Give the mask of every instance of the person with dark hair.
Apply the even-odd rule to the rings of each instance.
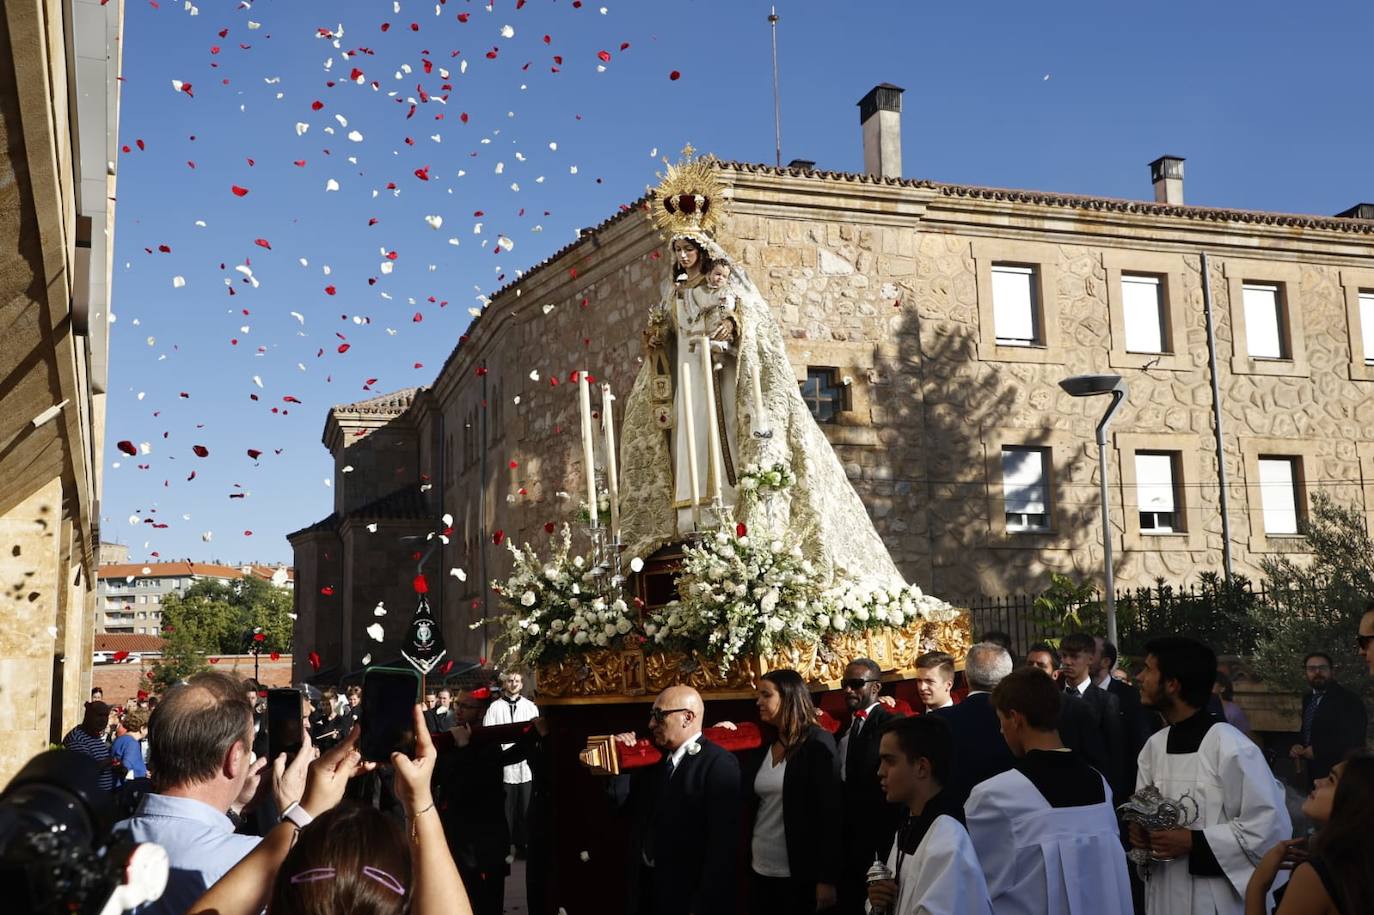
[[[1222,705],[1225,721],[1238,729],[1253,741],[1257,743],[1244,709],[1234,701],[1234,687],[1232,679],[1228,674],[1218,671],[1213,691],[1215,697],[1219,699]]]
[[[195,675],[169,691],[149,720],[149,762],[153,791],[143,797],[132,817],[115,825],[117,830],[126,828],[136,842],[156,842],[166,850],[172,867],[162,898],[139,909],[139,915],[181,915],[191,903],[257,845],[259,837],[235,833],[235,820],[254,799],[266,758],[252,759],[253,705],[241,681],[227,673],[207,672]],[[308,767],[316,752],[307,735],[301,750],[288,764],[284,753],[272,762],[272,792],[279,811],[300,800]]]
[[[949,723],[954,738],[955,756],[961,761],[946,787],[952,797],[962,803],[976,784],[1010,769],[1015,761],[1000,733],[998,718],[991,702],[991,692],[1013,669],[1012,657],[1006,649],[997,643],[983,642],[971,646],[966,655],[964,672],[970,691],[961,703],[931,713]]]
[[[82,722],[64,736],[62,743],[64,749],[87,756],[102,765],[99,786],[106,791],[112,791],[115,785],[110,746],[105,740],[104,735],[111,718],[111,708],[102,701],[92,701],[86,704]]]
[[[1292,835],[1282,787],[1276,782],[1260,749],[1233,726],[1215,719],[1206,710],[1217,672],[1217,659],[1211,648],[1189,637],[1173,636],[1154,639],[1146,644],[1146,665],[1138,677],[1143,705],[1160,712],[1169,725],[1151,737],[1140,755],[1137,788],[1154,787],[1167,799],[1191,798],[1199,810],[1193,823],[1175,828],[1149,831],[1132,822],[1129,839],[1134,847],[1149,851],[1151,862],[1145,893],[1147,915],[1170,915],[1177,912],[1215,912],[1221,915],[1240,915],[1247,886],[1259,853]]]
[[[1027,651],[1025,661],[1027,666],[1037,668],[1057,680],[1061,674],[1061,659],[1057,649],[1047,642],[1037,641],[1031,645]]]
[[[1093,679],[1098,653],[1096,642],[1090,634],[1078,631],[1061,639],[1059,649],[1063,673],[1060,679],[1068,705],[1080,702],[1089,709],[1105,755],[1098,767],[1108,778],[1113,788],[1113,796],[1120,802],[1124,801],[1134,789],[1133,781],[1126,781],[1128,768],[1134,770],[1125,761],[1126,749],[1122,731],[1120,702],[1114,695],[1095,685]],[[1085,753],[1091,758],[1094,754],[1087,747],[1061,733],[1066,745]]]
[[[1333,661],[1328,653],[1308,652],[1304,660],[1304,672],[1310,689],[1303,697],[1300,742],[1291,747],[1290,756],[1295,762],[1295,774],[1299,788],[1309,789],[1353,749],[1363,747],[1367,739],[1367,710],[1362,699],[1334,680]]]
[[[981,862],[996,915],[1074,915],[1091,912],[1130,913],[1132,904],[1125,856],[1107,778],[1062,744],[1057,729],[1064,692],[1042,670],[1026,667],[1008,674],[991,694],[1007,747],[1017,759],[1015,767],[976,786],[965,805],[968,832]]]
[[[916,685],[918,695],[926,713],[955,705],[951,697],[955,674],[955,662],[952,656],[942,651],[931,651],[921,655],[914,661],[915,673],[913,679]]]
[[[1094,636],[1097,650],[1094,683],[1118,700],[1120,728],[1122,743],[1122,787],[1127,795],[1134,789],[1139,752],[1157,727],[1157,719],[1142,708],[1139,691],[1135,686],[1116,676],[1119,657],[1117,646],[1100,636]]]
[[[882,687],[880,666],[871,659],[862,657],[852,660],[844,671],[841,688],[850,716],[838,734],[843,822],[842,834],[843,862],[837,889],[840,909],[849,915],[861,915],[867,895],[866,882],[868,869],[875,858],[886,858],[901,815],[900,807],[887,801],[878,780],[878,751],[883,727],[902,716],[878,701]]]
[[[987,885],[978,859],[964,825],[964,813],[959,803],[943,790],[955,763],[953,738],[947,723],[934,715],[893,720],[883,728],[880,747],[879,780],[888,801],[906,808],[908,814],[885,861],[895,879],[868,883],[868,899],[873,909],[893,915],[993,915]]]
[[[133,709],[125,712],[120,723],[120,734],[116,738],[110,749],[111,756],[125,773],[124,777],[131,780],[146,779],[148,774],[143,754],[142,740],[146,737],[149,713],[141,709]]]
[[[753,915],[787,915],[824,910],[836,906],[839,868],[832,850],[836,838],[841,835],[842,821],[836,748],[832,736],[817,724],[817,712],[802,676],[792,669],[768,671],[758,682],[756,705],[765,731],[765,744],[746,765],[743,782],[752,802],[751,859],[752,908]]]
[[[999,630],[991,630],[984,633],[979,640],[980,642],[998,645],[1008,652],[1008,654],[1012,654],[1012,642],[1011,637],[1007,632]]]
[[[1319,781],[1302,805],[1302,812],[1320,827],[1315,836],[1282,841],[1273,847],[1258,864],[1247,888],[1245,915],[1271,915],[1265,900],[1281,869],[1292,869],[1291,879],[1274,896],[1280,899],[1273,915],[1355,915],[1374,911],[1374,844],[1368,826],[1374,819],[1374,753],[1361,748],[1336,765]]]
[[[281,821],[258,846],[209,888],[187,911],[196,915],[255,915],[265,910],[275,915],[334,915],[341,912],[373,915],[473,915],[464,885],[447,846],[430,788],[437,753],[425,727],[422,706],[414,706],[415,758],[393,752],[391,762],[406,827],[371,807],[342,801],[351,777],[375,769],[375,763],[364,763],[356,748],[357,730],[311,765],[301,801],[285,810]]]

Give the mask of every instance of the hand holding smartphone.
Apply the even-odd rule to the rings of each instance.
[[[414,707],[418,700],[420,684],[418,673],[411,669],[371,668],[364,675],[360,719],[361,729],[358,745],[363,761],[389,762],[393,752],[399,752],[408,757],[415,758],[416,738]]]
[[[274,760],[283,752],[292,758],[303,747],[303,705],[301,693],[291,688],[268,689],[267,709],[268,760]]]

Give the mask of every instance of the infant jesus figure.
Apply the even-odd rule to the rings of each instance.
[[[735,316],[738,300],[734,291],[730,267],[728,263],[718,261],[712,267],[704,283],[708,289],[699,294],[699,298],[705,300],[701,307],[700,316],[713,351],[735,355],[735,344],[738,338],[738,326]]]

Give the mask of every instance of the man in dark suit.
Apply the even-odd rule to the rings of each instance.
[[[631,775],[614,778],[609,786],[614,800],[633,809],[627,868],[627,910],[630,915],[700,915],[736,912],[739,816],[741,811],[740,766],[734,755],[701,736],[705,705],[696,690],[686,686],[672,686],[660,693],[650,711],[651,740],[665,755],[661,762]],[[619,734],[616,739],[629,746],[636,744],[635,734]]]
[[[902,813],[898,805],[887,803],[877,775],[881,733],[886,722],[903,716],[877,701],[882,688],[879,665],[869,658],[857,658],[847,666],[841,686],[850,717],[838,733],[842,786],[842,830],[844,857],[837,889],[840,912],[862,915],[867,894],[867,871],[876,856],[885,861]]]
[[[950,725],[954,740],[956,765],[949,784],[944,790],[951,792],[951,798],[962,804],[976,784],[1011,769],[1016,761],[1002,736],[999,720],[990,700],[990,693],[1013,668],[1012,658],[1006,649],[997,644],[985,642],[970,647],[965,659],[965,675],[970,692],[961,703],[930,713],[942,717]]]
[[[1068,635],[1061,640],[1059,648],[1062,670],[1061,678],[1066,704],[1080,700],[1090,709],[1105,750],[1105,756],[1098,767],[1112,786],[1114,797],[1123,803],[1134,790],[1134,784],[1126,781],[1125,743],[1122,734],[1120,704],[1117,698],[1093,683],[1092,676],[1097,649],[1093,636],[1080,632]]]
[[[1118,647],[1099,636],[1094,636],[1097,652],[1094,683],[1118,699],[1123,749],[1123,771],[1125,783],[1134,791],[1138,756],[1148,738],[1159,728],[1152,723],[1161,720],[1142,707],[1138,688],[1111,675],[1118,661]]]
[[[1310,791],[1315,781],[1328,775],[1332,766],[1341,761],[1351,750],[1366,745],[1367,711],[1362,699],[1334,681],[1332,659],[1324,652],[1312,652],[1304,659],[1305,673],[1310,689],[1303,697],[1300,742],[1291,748],[1290,755],[1295,761],[1300,787]]]

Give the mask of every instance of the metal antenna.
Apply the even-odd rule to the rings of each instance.
[[[775,125],[775,146],[776,166],[781,169],[781,129],[780,106],[780,92],[777,41],[777,25],[780,18],[776,12],[776,4],[771,4],[768,19],[771,28],[772,48],[773,86]]]

